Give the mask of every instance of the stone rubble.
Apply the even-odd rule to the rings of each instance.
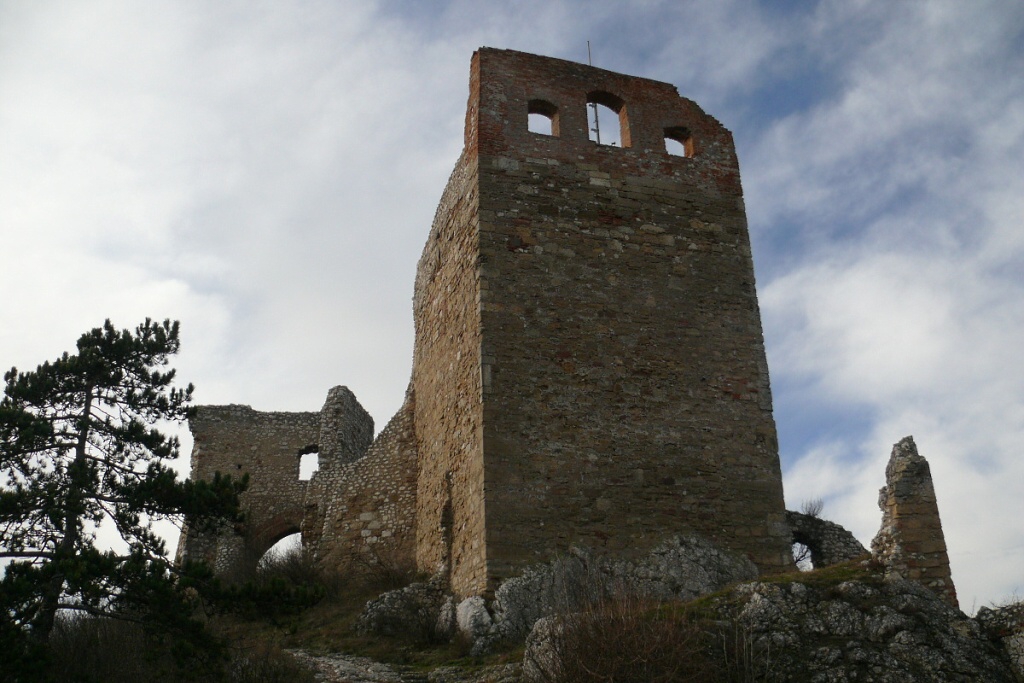
[[[1024,682],[1024,602],[1017,602],[1005,606],[992,608],[984,607],[979,609],[975,618],[990,638],[1001,643],[1008,655],[1020,680]]]

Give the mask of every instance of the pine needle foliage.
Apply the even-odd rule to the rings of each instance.
[[[197,639],[203,629],[192,617],[183,587],[190,583],[168,557],[164,540],[154,531],[153,524],[164,519],[179,522],[186,514],[193,525],[238,520],[238,495],[245,485],[220,476],[211,482],[180,481],[168,463],[179,457],[179,440],[160,431],[161,424],[187,419],[193,387],[175,388],[175,370],[168,368],[169,358],[179,351],[179,323],[146,321],[133,330],[117,330],[109,321],[79,337],[76,354],[66,354],[27,373],[13,368],[4,375],[4,396],[0,402],[0,562],[7,563],[0,584],[0,641],[22,640],[22,653],[47,642],[61,612],[126,619],[148,624],[161,623]],[[110,549],[96,543],[100,527],[115,530],[123,542]]]

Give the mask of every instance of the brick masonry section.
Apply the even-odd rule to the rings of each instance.
[[[624,559],[644,553],[669,536],[693,532],[748,557],[766,571],[791,567],[790,532],[785,519],[777,442],[738,164],[730,132],[667,84],[525,53],[482,48],[472,58],[464,148],[443,194],[417,270],[414,298],[415,341],[412,377],[406,404],[368,450],[361,407],[342,392],[327,401],[316,440],[322,467],[301,493],[293,482],[281,488],[293,506],[300,500],[304,543],[326,562],[341,563],[354,553],[387,549],[427,570],[449,569],[452,589],[462,596],[491,592],[499,581],[580,544]],[[197,474],[213,472],[209,458],[233,467],[237,456],[211,434],[208,422],[195,422]],[[604,133],[619,125],[621,146],[598,145],[588,138],[587,103],[605,104],[618,114],[601,119]],[[552,136],[529,131],[530,113],[550,118]],[[666,137],[680,143],[687,156],[667,154]],[[294,459],[297,442],[286,441],[279,449]]]
[[[419,433],[422,462],[447,464],[420,470],[421,540],[442,548],[447,526],[438,522],[446,490],[452,490],[452,583],[459,594],[483,593],[521,568],[580,544],[625,557],[648,550],[668,535],[693,530],[747,556],[766,571],[791,565],[768,377],[737,161],[730,133],[670,85],[559,60],[483,48],[473,58],[463,156],[443,201],[417,279],[416,385],[419,411],[437,434]],[[617,104],[624,147],[598,145],[587,138],[587,100]],[[539,100],[556,124],[557,137],[529,132],[526,117]],[[692,157],[675,157],[665,151],[666,131],[683,131]]]
[[[955,607],[959,607],[955,587],[952,581],[947,550],[938,510],[936,497],[928,463],[918,452],[912,437],[908,436],[894,445],[886,470],[886,485],[879,491],[879,503],[883,516],[881,528],[871,543],[873,557],[885,566],[887,574],[920,582]]]

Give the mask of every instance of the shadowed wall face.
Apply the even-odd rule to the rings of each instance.
[[[317,452],[321,420],[320,412],[294,413],[259,412],[242,405],[199,406],[189,424],[194,438],[191,478],[212,479],[216,471],[237,478],[249,475],[249,484],[240,501],[246,520],[240,534],[227,528],[220,534],[200,534],[185,530],[179,543],[178,558],[203,559],[221,574],[243,574],[252,569],[266,550],[283,537],[300,531],[307,481],[300,480],[300,460],[302,453]]]
[[[260,412],[243,405],[199,406],[189,423],[194,439],[191,461],[193,479],[211,479],[217,471],[238,478],[248,475],[249,485],[240,500],[245,522],[216,533],[199,533],[185,529],[179,542],[178,559],[202,559],[224,576],[246,577],[266,551],[284,536],[301,532],[303,545],[315,557],[331,556],[336,560],[342,545],[345,556],[358,553],[379,542],[390,551],[399,545],[410,546],[414,502],[409,473],[414,466],[414,455],[409,454],[405,408],[381,434],[372,459],[364,458],[373,440],[373,420],[345,386],[331,388],[321,412]],[[306,479],[300,476],[300,458],[306,454],[317,457],[318,469]],[[411,556],[411,548],[403,547],[399,551]]]
[[[791,563],[768,378],[738,168],[730,133],[669,85],[524,53],[481,49],[473,58],[464,152],[439,210],[417,279],[416,420],[420,451],[420,559],[451,562],[454,589],[463,594],[484,591],[525,565],[552,557],[577,541],[625,557],[650,548],[666,535],[692,530],[750,557],[763,569],[787,567]],[[609,106],[615,115],[601,119],[603,141],[617,126],[619,146],[599,145],[588,135],[588,102]],[[530,114],[550,120],[544,134],[529,131]],[[667,138],[688,157],[666,152]]]

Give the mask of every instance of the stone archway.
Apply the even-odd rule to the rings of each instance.
[[[786,517],[792,536],[792,542],[802,544],[810,550],[812,568],[821,568],[866,555],[868,551],[850,532],[838,524],[809,515],[787,510]]]

